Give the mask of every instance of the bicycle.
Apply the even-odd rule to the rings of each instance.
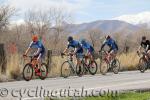
[[[88,71],[91,75],[95,75],[97,73],[97,69],[98,69],[96,61],[93,61],[89,60],[89,64],[86,64],[85,59],[89,58],[88,57],[88,56],[83,55],[83,57],[81,61],[81,65],[80,66],[76,66],[76,73],[79,73],[83,75],[84,74],[88,73]]]
[[[32,79],[33,75],[34,72],[37,77],[38,75],[40,79],[43,80],[47,77],[48,73],[48,69],[47,64],[44,63],[43,62],[39,68],[38,65],[37,58],[32,56],[26,56],[24,57],[29,57],[30,58],[30,62],[25,65],[23,69],[23,77],[26,81],[30,81]]]
[[[104,76],[108,71],[112,71],[115,73],[113,74],[118,74],[118,73],[120,69],[120,63],[118,59],[116,57],[113,61],[111,60],[110,62],[108,57],[109,53],[103,50],[99,52],[100,60],[100,71]]]
[[[63,64],[61,66],[61,77],[67,78],[68,77],[72,75],[70,74],[74,75],[73,74],[79,75],[76,73],[76,67],[73,62],[73,54],[71,53],[66,54],[62,53],[61,52],[61,57],[64,58],[64,55],[67,56],[67,60],[63,62]],[[66,74],[68,75],[65,75]]]
[[[150,66],[150,60],[147,60],[146,57],[149,59],[148,54],[146,52],[143,52],[140,54],[139,52],[137,52],[138,56],[140,57],[137,69],[138,68],[138,70],[140,70],[141,73],[144,73],[148,68],[150,68],[149,66]],[[142,54],[142,55],[141,54]]]

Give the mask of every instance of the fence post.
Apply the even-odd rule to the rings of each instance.
[[[0,63],[1,73],[5,74],[6,72],[6,67],[7,63],[6,54],[4,48],[4,44],[0,44]]]
[[[52,50],[48,50],[47,55],[47,63],[48,67],[51,67],[52,57]]]

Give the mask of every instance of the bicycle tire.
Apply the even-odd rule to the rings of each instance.
[[[76,65],[76,75],[80,77],[84,74],[83,73],[87,72],[86,71],[86,69],[84,67],[83,61],[80,66],[78,65]],[[78,70],[78,68],[79,68],[79,69]]]
[[[42,80],[44,80],[48,75],[48,67],[46,63],[42,63],[41,65],[40,70],[41,75],[38,77]],[[41,67],[42,69],[44,64],[45,69],[44,67],[45,70],[44,72],[46,73],[43,75],[42,73],[43,71],[43,69],[42,70]]]
[[[108,72],[109,66],[110,65],[105,62],[107,61],[101,60],[100,63],[100,72],[103,76],[104,75]],[[105,68],[105,70],[102,69]]]
[[[140,60],[139,59],[138,70],[140,70],[141,73],[144,73],[147,70],[148,67],[147,61],[145,61],[143,57],[142,58],[140,58]],[[143,64],[141,62],[145,62]],[[143,65],[144,64],[144,65]]]
[[[63,64],[61,66],[61,77],[67,78],[68,77],[71,75],[71,71],[72,71],[70,67],[71,66],[73,66],[67,61],[63,62]],[[69,74],[68,75],[64,75],[63,69],[65,66],[65,64],[68,64],[69,65],[68,72],[69,70]]]
[[[91,61],[90,63],[88,68],[89,72],[91,75],[95,75],[97,72],[98,66],[97,68],[97,64],[94,60],[93,64],[96,66],[94,66],[95,70],[94,71],[90,70],[92,69],[92,66],[89,66],[91,65]]]
[[[118,73],[120,69],[120,63],[118,59],[114,59],[116,60],[115,65],[113,63],[112,71],[115,73],[113,74],[118,74]]]
[[[32,79],[33,75],[33,68],[31,64],[29,63],[28,63],[24,66],[23,71],[23,77],[26,81],[30,81]],[[25,69],[27,68],[31,68],[31,75],[28,77],[26,77]],[[27,69],[28,71],[30,70],[28,69]]]

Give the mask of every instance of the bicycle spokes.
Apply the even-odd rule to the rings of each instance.
[[[27,81],[31,80],[33,75],[33,69],[31,65],[32,64],[27,63],[29,64],[26,64],[23,70],[23,78]]]

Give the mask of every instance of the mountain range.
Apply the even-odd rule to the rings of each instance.
[[[124,15],[114,18],[111,20],[100,20],[92,22],[79,24],[71,24],[67,25],[68,27],[68,31],[73,33],[75,34],[84,32],[91,29],[98,29],[102,31],[104,33],[114,33],[119,32],[127,34],[129,33],[133,33],[139,30],[144,27],[145,28],[150,28],[150,11],[144,11],[146,12],[141,12],[136,14],[132,14]]]
[[[128,33],[132,33],[138,30],[139,30],[140,27],[138,25],[134,25],[123,21],[115,20],[100,20],[96,21],[87,23],[77,24],[66,24],[65,26],[68,32],[70,32],[74,34],[82,33],[87,31],[88,30],[94,29],[98,29],[102,31],[104,33],[112,33],[119,32]]]

